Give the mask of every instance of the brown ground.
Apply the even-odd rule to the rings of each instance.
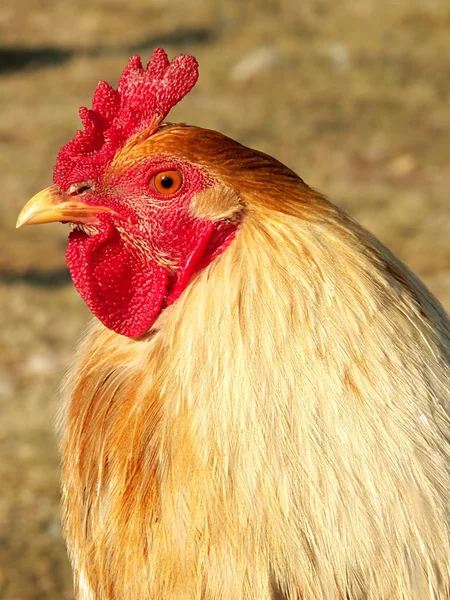
[[[417,272],[450,309],[450,148],[449,121],[450,87],[450,3],[446,0],[277,0],[112,0],[70,0],[5,0],[0,6],[0,113],[1,176],[0,235],[0,350],[1,354],[0,389],[0,598],[7,600],[58,599],[71,598],[71,581],[58,519],[58,458],[53,429],[57,387],[88,313],[67,277],[64,258],[66,229],[60,225],[13,230],[16,215],[29,196],[50,183],[56,151],[78,128],[77,107],[88,102],[99,77],[115,83],[130,54],[138,52],[147,59],[155,45],[163,45],[169,53],[192,52],[201,64],[201,82],[170,117],[221,131],[278,157],[369,227]]]

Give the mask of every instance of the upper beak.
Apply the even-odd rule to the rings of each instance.
[[[111,208],[104,206],[97,206],[89,205],[83,202],[80,196],[69,195],[65,194],[55,186],[51,186],[36,194],[24,207],[17,218],[16,228],[26,225],[46,223],[62,221],[66,222],[95,224],[99,222],[96,216],[99,212],[114,212]]]

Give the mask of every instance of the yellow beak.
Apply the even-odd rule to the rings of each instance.
[[[16,228],[26,225],[46,223],[64,221],[76,223],[81,223],[94,224],[98,223],[96,216],[99,212],[115,212],[111,208],[104,206],[94,206],[84,203],[80,197],[65,194],[59,190],[56,186],[51,186],[36,194],[24,207],[18,217],[16,224]]]

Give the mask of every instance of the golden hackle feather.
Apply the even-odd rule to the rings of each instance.
[[[418,280],[388,250],[279,163],[212,132],[173,125],[117,157],[127,162],[150,153],[170,153],[205,167],[220,183],[210,194],[210,217],[239,212],[240,230],[232,244],[192,281],[180,298],[163,312],[147,336],[136,340],[122,337],[94,322],[83,342],[65,385],[66,402],[61,417],[64,522],[79,600],[341,600],[444,600],[450,595],[449,497],[449,325],[442,308]],[[208,213],[208,196],[193,203],[193,210]]]

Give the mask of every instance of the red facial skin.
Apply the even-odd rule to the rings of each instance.
[[[82,199],[87,204],[113,208],[114,213],[99,213],[95,233],[89,234],[77,229],[70,233],[66,259],[76,288],[94,315],[107,327],[120,334],[130,337],[140,336],[147,332],[164,308],[174,302],[186,287],[193,274],[205,267],[232,241],[237,229],[236,223],[214,222],[194,217],[189,210],[195,194],[215,185],[215,181],[199,168],[175,158],[158,156],[139,161],[134,167],[116,175],[107,172],[102,182],[96,181],[94,189],[83,192]],[[157,172],[177,169],[183,176],[183,184],[177,192],[168,196],[158,193],[152,185],[152,179]]]
[[[113,167],[116,154],[137,134],[144,132],[147,138],[153,134],[170,111],[194,86],[198,77],[198,64],[193,56],[178,55],[171,62],[162,49],[157,47],[145,69],[138,56],[131,57],[115,90],[105,82],[99,83],[93,97],[92,110],[79,109],[84,128],[59,151],[54,171],[54,184],[64,192],[87,185],[89,189],[83,192],[82,201],[87,204],[112,208],[114,213],[99,212],[97,229],[92,233],[76,230],[70,234],[67,252],[67,261],[75,286],[90,309],[106,327],[129,337],[141,336],[148,331],[163,308],[172,303],[183,291],[194,273],[205,266],[228,245],[236,231],[236,224],[209,221],[193,217],[189,209],[194,195],[216,184],[202,169],[174,158],[158,156],[140,159],[134,165],[119,172]],[[182,187],[171,196],[160,195],[150,184],[155,173],[165,170],[179,170],[184,178]]]

